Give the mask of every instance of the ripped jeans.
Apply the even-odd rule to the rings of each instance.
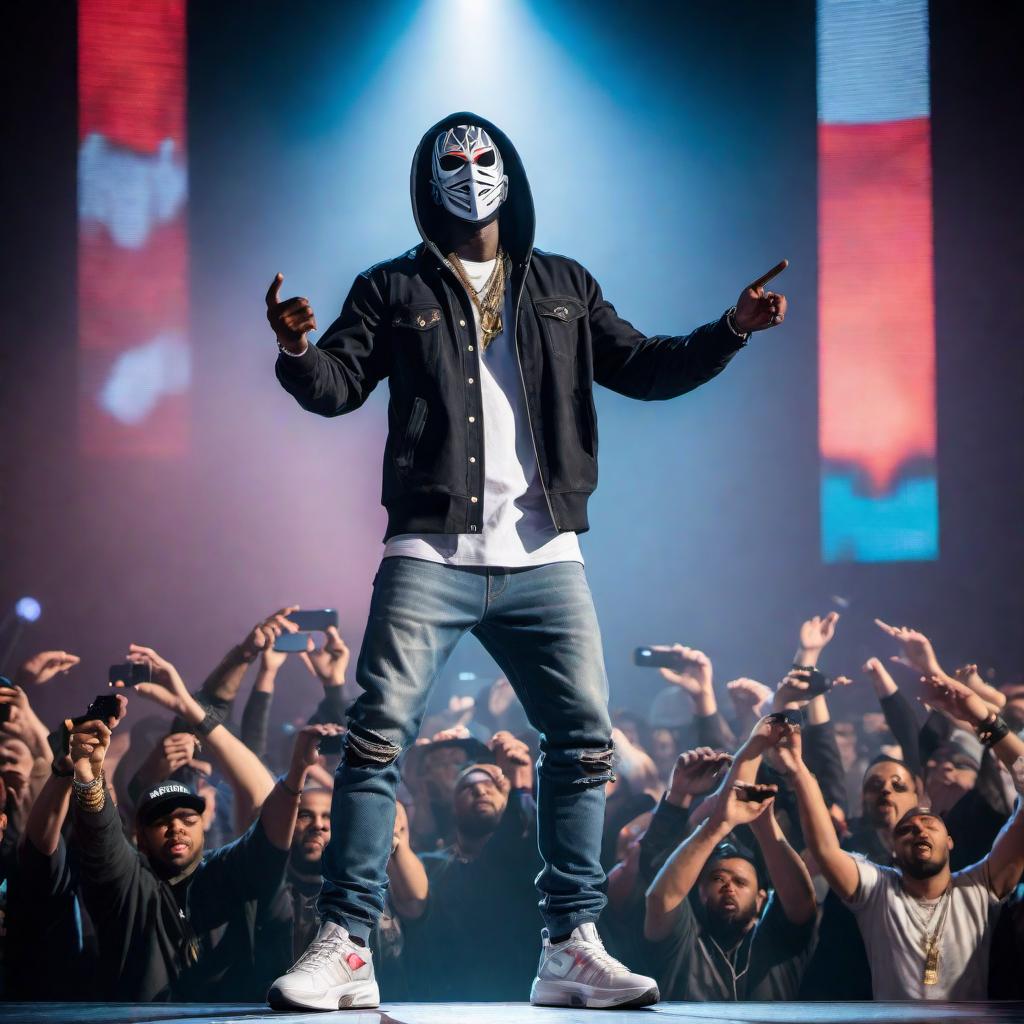
[[[612,777],[611,726],[607,708],[608,688],[598,623],[582,564],[565,561],[520,569],[456,567],[405,557],[384,558],[375,580],[368,621],[355,676],[363,692],[348,710],[349,731],[334,783],[331,839],[323,854],[323,884],[318,905],[321,916],[337,921],[365,941],[383,909],[395,814],[395,796],[400,778],[398,756],[416,738],[432,684],[462,636],[472,631],[504,672],[541,737],[538,765],[538,844],[544,867],[536,879],[544,922],[553,936],[569,933],[579,924],[596,921],[605,905],[605,876],[600,863],[606,784]]]

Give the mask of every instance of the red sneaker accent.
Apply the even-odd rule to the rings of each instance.
[[[364,966],[366,962],[355,953],[351,952],[346,956],[346,962],[354,972]]]

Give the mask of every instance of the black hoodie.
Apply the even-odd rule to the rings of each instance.
[[[684,336],[645,336],[617,314],[592,276],[577,261],[533,248],[535,217],[530,187],[520,157],[506,134],[478,114],[458,111],[426,130],[414,154],[411,177],[413,215],[424,242],[393,259],[371,267],[356,278],[338,319],[300,356],[280,355],[276,369],[279,380],[304,409],[329,417],[359,408],[382,378],[390,380],[389,433],[385,447],[382,500],[389,517],[385,539],[396,534],[475,533],[482,529],[485,468],[478,346],[469,297],[435,242],[446,211],[432,201],[430,185],[431,148],[438,133],[458,124],[484,127],[499,148],[510,186],[500,213],[500,237],[510,261],[516,345],[540,476],[555,527],[562,532],[588,530],[587,502],[597,483],[597,424],[592,392],[594,381],[625,395],[644,400],[673,398],[717,376],[743,343],[722,317]]]

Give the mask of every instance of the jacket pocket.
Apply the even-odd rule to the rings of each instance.
[[[441,323],[442,317],[440,305],[434,304],[418,304],[420,305],[402,306],[397,308],[392,315],[392,327],[397,328],[406,328],[418,331],[430,331]]]
[[[415,397],[409,418],[400,448],[395,458],[395,465],[403,470],[411,467],[416,447],[422,435],[426,420],[427,412],[427,402],[420,397]]]
[[[569,296],[550,296],[533,299],[534,309],[542,325],[548,348],[553,358],[563,363],[575,361],[581,321],[586,311],[585,305],[577,298]]]
[[[534,299],[534,307],[540,316],[565,324],[573,322],[583,316],[586,311],[584,304],[577,298],[566,296],[554,296]]]
[[[576,391],[573,395],[574,411],[580,445],[587,455],[596,460],[598,443],[598,437],[596,411],[592,393],[588,392]]]

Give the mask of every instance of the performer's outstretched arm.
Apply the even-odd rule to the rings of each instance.
[[[682,336],[646,336],[621,317],[605,298],[596,280],[586,271],[587,302],[592,342],[595,381],[626,396],[645,400],[655,400],[673,398],[692,390],[716,376],[746,342],[751,332],[777,326],[785,317],[787,305],[785,296],[763,289],[768,279],[785,268],[787,261],[783,261],[778,266],[742,291],[735,308],[718,319]]]

